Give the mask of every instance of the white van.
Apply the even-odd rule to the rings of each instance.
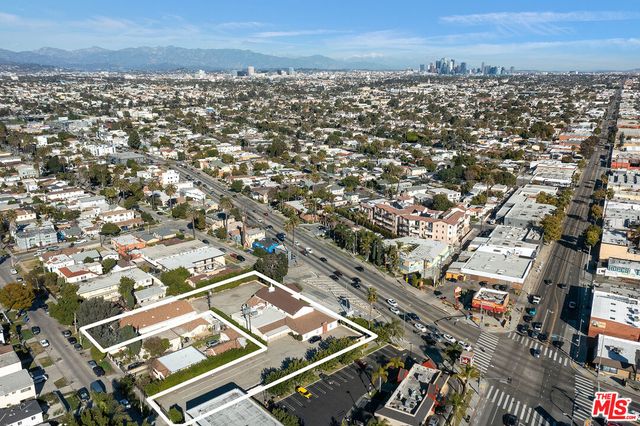
[[[536,304],[540,303],[541,299],[542,298],[538,295],[532,295],[531,298],[531,303]]]

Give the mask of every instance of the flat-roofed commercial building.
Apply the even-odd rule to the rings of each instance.
[[[600,334],[635,341],[640,341],[640,309],[639,300],[621,295],[596,290],[593,294],[591,313],[588,332],[588,337],[595,337]]]
[[[197,426],[240,426],[249,425],[272,426],[282,426],[282,423],[277,420],[268,412],[259,405],[251,398],[247,398],[215,413],[216,414],[206,415],[195,423]],[[187,411],[187,420],[197,418],[207,413],[224,404],[237,399],[243,395],[242,391],[236,388],[192,408]]]
[[[496,314],[503,314],[508,310],[509,304],[509,293],[504,291],[495,290],[486,288],[480,288],[473,297],[472,302],[472,308],[478,311]]]

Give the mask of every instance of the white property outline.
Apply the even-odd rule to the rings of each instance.
[[[375,340],[379,336],[371,331],[346,318],[339,315],[320,304],[257,271],[248,272],[195,290],[167,298],[153,304],[127,312],[81,327],[80,331],[103,353],[116,349],[187,322],[192,321],[193,317],[179,323],[164,327],[111,346],[104,349],[90,334],[87,330],[125,317],[183,299],[249,277],[254,276],[289,293],[296,299],[305,301],[315,309],[322,312],[335,319],[342,322],[359,331],[367,337],[346,348],[291,373],[266,385],[258,385],[248,390],[245,394],[194,418],[184,423],[177,424],[172,422],[164,413],[162,408],[154,401],[158,398],[246,360],[267,350],[266,346],[218,315],[213,311],[209,310],[200,315],[211,312],[225,323],[238,331],[258,345],[260,349],[181,383],[163,391],[147,397],[146,401],[169,426],[192,425],[202,419],[218,412],[281,383],[291,379],[322,364]]]

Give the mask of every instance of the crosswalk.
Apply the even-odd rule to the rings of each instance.
[[[572,418],[576,421],[581,422],[590,417],[592,402],[591,398],[593,397],[595,390],[595,386],[593,381],[580,375],[576,375],[575,380],[575,393]]]
[[[491,361],[494,352],[499,340],[499,336],[486,332],[482,332],[475,346],[476,350],[474,352],[474,364],[482,373],[486,373]]]
[[[552,425],[552,422],[542,417],[538,411],[533,407],[529,406],[516,398],[516,397],[505,392],[496,386],[492,385],[489,388],[484,398],[485,398],[487,405],[492,405],[498,407],[507,413],[515,415],[518,419],[518,424],[532,426]]]
[[[515,332],[510,332],[508,337],[526,347],[539,350],[542,357],[545,357],[562,365],[568,367],[570,363],[570,358],[565,355],[558,350],[552,347],[547,343],[540,342],[529,337]]]

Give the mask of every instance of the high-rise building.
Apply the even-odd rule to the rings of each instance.
[[[460,65],[459,72],[462,74],[467,74],[467,66],[466,62],[461,62]]]
[[[295,71],[293,67],[289,67],[287,70],[287,75],[295,75]]]
[[[247,69],[247,76],[253,76],[255,74],[255,70],[253,66],[248,66]]]
[[[420,64],[419,67],[420,72],[424,72],[426,71],[426,67],[425,64]]]

